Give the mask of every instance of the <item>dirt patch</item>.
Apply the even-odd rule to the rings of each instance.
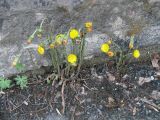
[[[160,112],[160,100],[158,96],[160,91],[160,79],[156,76],[157,70],[153,69],[151,63],[140,64],[134,64],[127,66],[127,71],[120,74],[113,68],[110,68],[104,64],[85,68],[82,69],[80,74],[78,78],[66,81],[66,84],[64,88],[65,112],[63,115],[59,115],[62,113],[62,104],[61,89],[62,85],[59,80],[55,82],[54,86],[46,82],[46,77],[50,75],[50,73],[45,73],[44,75],[40,75],[30,74],[29,86],[27,89],[21,90],[17,86],[10,90],[5,91],[5,95],[0,96],[0,115],[2,120],[66,120],[115,120],[119,119],[124,120],[135,119],[154,120],[158,120],[160,117],[159,110]],[[151,78],[152,80],[143,84],[144,85],[139,85],[138,82],[140,77],[147,78]]]

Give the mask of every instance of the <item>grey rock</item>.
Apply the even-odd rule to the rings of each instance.
[[[82,27],[84,22],[89,21],[93,21],[94,29],[94,33],[87,35],[87,41],[88,45],[86,49],[86,57],[92,56],[95,54],[99,54],[99,48],[100,44],[107,40],[111,37],[116,40],[128,41],[131,34],[136,34],[135,38],[140,47],[150,46],[156,44],[160,44],[160,0],[133,0],[135,1],[128,0],[1,0],[0,3],[0,67],[0,76],[7,76],[18,72],[11,66],[11,62],[12,62],[16,55],[20,54],[26,45],[26,40],[31,33],[35,30],[36,26],[40,24],[41,20],[44,18],[49,18],[45,26],[50,26],[54,35],[65,32],[71,27],[77,28]],[[47,56],[41,57],[36,52],[36,48],[34,47],[31,50],[25,49],[22,56],[22,61],[26,66],[26,70],[39,68],[41,66],[46,66],[50,65],[50,61],[48,60]],[[37,38],[32,45],[34,46],[40,41]]]

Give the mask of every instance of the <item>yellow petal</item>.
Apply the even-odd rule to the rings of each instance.
[[[51,43],[49,46],[50,48],[54,48],[55,47],[54,43]]]

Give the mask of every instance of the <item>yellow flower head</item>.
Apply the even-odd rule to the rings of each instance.
[[[86,22],[85,25],[86,28],[89,28],[93,26],[92,22]]]
[[[55,47],[54,43],[51,43],[49,46],[49,48],[53,49]]]
[[[111,45],[112,44],[112,40],[108,40],[107,43],[107,44]]]
[[[27,43],[30,44],[31,44],[34,38],[34,35],[32,35],[28,38]]]
[[[32,42],[31,38],[30,40],[29,38],[27,41],[27,44],[31,44]]]
[[[134,35],[132,35],[130,39],[129,48],[130,49],[132,49],[134,46]]]
[[[76,64],[77,60],[77,56],[74,54],[69,54],[67,58],[67,61],[72,64]]]
[[[63,45],[67,45],[68,41],[67,40],[63,40],[62,43]]]
[[[43,47],[39,45],[37,51],[40,55],[43,55],[45,51]]]
[[[113,57],[114,56],[114,52],[110,51],[108,51],[107,54],[109,57]]]
[[[132,43],[129,43],[129,49],[132,49],[134,47]]]
[[[42,33],[37,33],[37,37],[41,39],[42,37]]]
[[[56,34],[55,42],[57,45],[61,45],[62,43],[63,38],[64,40],[65,35],[63,34],[58,34],[57,36]]]
[[[105,43],[101,45],[101,51],[105,53],[107,53],[109,51],[110,47],[107,43]]]
[[[92,27],[88,28],[87,27],[87,32],[92,32]]]
[[[92,32],[92,25],[93,27],[92,22],[86,22],[85,25],[87,32]]]
[[[79,34],[78,30],[74,29],[71,29],[69,34],[71,39],[76,39],[79,35]]]
[[[140,56],[140,51],[136,49],[136,50],[133,51],[133,57],[135,58],[139,58]]]
[[[19,57],[17,57],[13,60],[12,65],[13,67],[16,66],[19,60]]]

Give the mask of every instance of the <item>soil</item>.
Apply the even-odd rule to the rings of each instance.
[[[156,77],[157,70],[153,68],[150,62],[145,63],[137,63],[126,66],[124,66],[125,70],[117,72],[114,67],[107,66],[106,64],[96,65],[85,68],[81,70],[79,77],[72,79],[68,79],[64,87],[64,101],[62,104],[62,96],[61,91],[62,85],[62,81],[56,81],[53,85],[51,81],[51,83],[47,83],[46,79],[51,73],[47,72],[43,75],[34,75],[30,71],[28,89],[21,90],[18,86],[13,87],[12,89],[6,90],[4,95],[0,95],[0,120],[160,120],[160,96],[155,97],[152,93],[154,91],[160,92],[160,78]],[[141,85],[138,82],[140,77],[147,78],[151,78],[152,80]],[[63,106],[61,105],[65,105],[65,110]]]

